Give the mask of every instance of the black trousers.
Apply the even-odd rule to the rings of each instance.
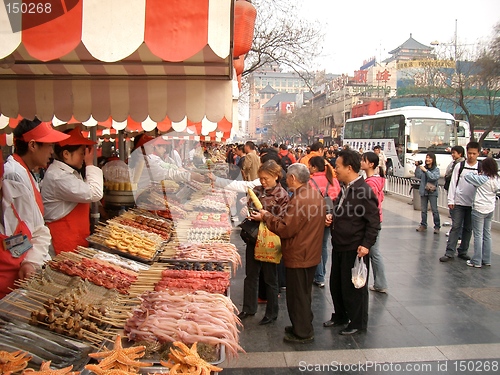
[[[357,250],[347,251],[336,251],[334,250],[332,254],[332,262],[330,280],[330,290],[335,311],[332,315],[332,320],[337,321],[350,320],[348,328],[363,329],[367,329],[368,317],[368,280],[364,287],[358,289],[354,287],[351,278],[352,277],[351,270],[354,265],[357,254]],[[365,263],[369,272],[369,266],[368,257],[365,257]]]
[[[246,250],[246,276],[244,282],[243,311],[250,314],[255,314],[257,311],[258,303],[259,275],[262,269],[263,279],[264,284],[265,282],[267,302],[265,316],[271,319],[277,318],[279,309],[278,304],[278,296],[279,290],[278,286],[277,265],[273,263],[257,261],[254,257],[254,253],[255,243],[247,243]]]
[[[313,319],[312,305],[312,286],[316,268],[317,266],[307,268],[286,268],[286,277],[287,283],[286,300],[289,317],[293,327],[293,331],[295,335],[301,338],[308,338],[315,335],[312,323]]]

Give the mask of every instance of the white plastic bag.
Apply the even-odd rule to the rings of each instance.
[[[362,257],[356,257],[355,264],[354,262],[354,266],[352,269],[352,281],[356,289],[362,288],[366,283],[367,279],[367,268],[364,262]]]

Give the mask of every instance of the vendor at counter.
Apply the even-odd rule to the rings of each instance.
[[[9,156],[5,165],[1,159],[0,176],[2,201],[0,217],[0,231],[2,235],[2,240],[0,252],[0,299],[10,292],[9,288],[14,288],[14,280],[29,277],[35,273],[37,268],[50,259],[49,248],[51,238],[49,230],[44,224],[43,215],[44,209],[38,185],[33,176],[32,171],[38,168],[46,168],[53,151],[53,143],[67,139],[69,136],[55,130],[47,123],[41,123],[38,119],[32,120],[22,119],[14,130],[14,139],[15,151],[13,155]],[[19,234],[23,236],[13,237]]]
[[[67,132],[71,137],[56,144],[54,148],[55,160],[49,167],[41,184],[41,190],[45,212],[44,217],[52,236],[52,242],[55,253],[58,254],[64,251],[73,251],[79,246],[88,246],[87,238],[90,234],[90,203],[99,201],[103,196],[103,175],[101,169],[93,165],[94,147],[96,143],[82,136],[80,129],[77,127]]]
[[[131,181],[133,185],[138,184],[138,193],[149,187],[153,183],[159,183],[163,180],[172,180],[176,182],[185,182],[194,181],[203,182],[204,178],[201,174],[184,170],[171,163],[168,163],[155,153],[155,146],[168,143],[161,137],[154,138],[143,133],[135,137],[133,151],[129,159],[128,163],[130,171]]]

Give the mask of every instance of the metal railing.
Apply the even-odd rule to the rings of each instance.
[[[404,178],[400,177],[388,176],[386,184],[386,190],[390,193],[398,195],[412,199],[413,195],[412,184],[418,181],[412,179]],[[438,188],[438,207],[446,210],[448,209],[447,200],[447,193],[441,185]],[[492,221],[496,223],[496,224],[500,224],[500,201],[498,198],[496,201],[495,208]]]

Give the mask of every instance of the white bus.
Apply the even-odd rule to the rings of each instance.
[[[433,107],[408,106],[394,109],[380,111],[373,115],[356,118],[348,119],[343,130],[343,144],[348,144],[350,148],[356,151],[361,148],[365,151],[371,151],[375,145],[380,145],[387,159],[387,174],[401,177],[414,177],[415,161],[425,161],[425,157],[428,152],[435,152],[437,164],[443,177],[447,166],[451,161],[451,148],[456,144],[466,146],[470,139],[470,131],[469,124],[465,121],[455,121],[453,116]]]

